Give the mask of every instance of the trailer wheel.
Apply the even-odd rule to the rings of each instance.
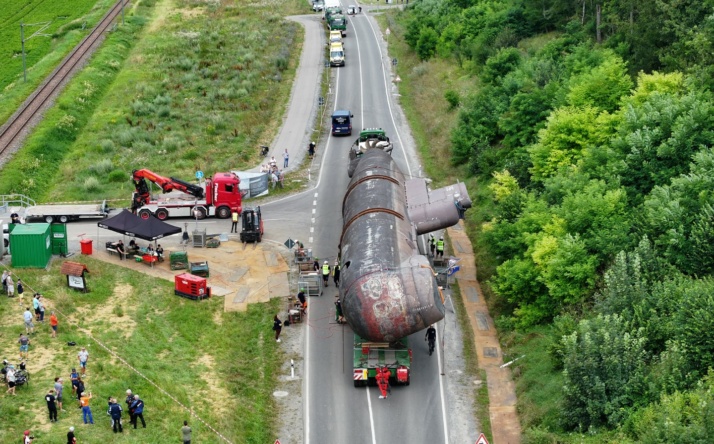
[[[197,215],[195,217],[196,219],[201,220],[206,218],[207,216],[206,209],[203,207],[196,207],[192,210],[197,211]]]
[[[218,208],[216,213],[218,218],[225,219],[229,218],[231,215],[231,210],[228,206],[223,206]]]
[[[366,386],[367,385],[366,381],[362,380],[354,380],[354,387],[357,388],[361,388]]]
[[[54,217],[52,216],[45,216],[44,220],[45,220],[46,223],[50,224],[54,221]]]
[[[262,240],[262,234],[259,233],[257,236],[257,241],[259,244]]]
[[[63,223],[67,223],[69,221],[69,217],[64,215],[60,216],[59,217],[59,222],[65,224]]]
[[[3,239],[4,246],[6,249],[9,245],[9,240],[7,239]]]
[[[164,220],[168,219],[169,215],[168,211],[165,209],[158,209],[155,214],[156,218],[163,221]]]
[[[148,220],[151,216],[152,215],[151,211],[150,211],[146,209],[142,209],[144,210],[140,210],[138,214],[139,217],[144,220]]]

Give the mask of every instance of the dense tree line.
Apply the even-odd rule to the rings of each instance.
[[[479,79],[474,93],[462,98],[449,91],[445,99],[459,109],[458,123],[452,135],[452,164],[464,164],[488,186],[490,201],[481,203],[492,212],[478,224],[481,243],[499,263],[489,282],[502,308],[500,326],[525,330],[541,324],[552,324],[551,357],[564,378],[560,419],[563,430],[623,429],[637,442],[663,442],[658,436],[688,436],[687,442],[706,442],[714,428],[714,400],[709,369],[714,367],[714,267],[714,97],[714,1],[676,0],[541,0],[419,0],[404,15],[407,42],[423,61],[435,57],[451,59]]]

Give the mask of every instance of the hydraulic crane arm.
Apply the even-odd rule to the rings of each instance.
[[[132,178],[135,184],[136,192],[144,203],[148,203],[150,195],[146,179],[156,184],[166,193],[176,190],[192,195],[200,199],[204,198],[204,191],[203,187],[172,177],[166,178],[146,169],[134,170],[132,174]]]

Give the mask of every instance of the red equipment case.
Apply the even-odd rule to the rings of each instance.
[[[206,299],[211,296],[211,288],[207,286],[207,279],[187,273],[183,273],[175,276],[175,294],[192,300],[199,300]]]

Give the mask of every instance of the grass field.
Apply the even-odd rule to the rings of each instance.
[[[19,275],[31,289],[27,289],[25,299],[35,290],[44,294],[48,306],[61,312],[58,339],[51,339],[48,325],[37,324],[36,334],[32,336],[28,366],[31,373],[31,385],[18,387],[16,397],[3,394],[0,398],[1,415],[0,442],[19,442],[23,430],[30,428],[40,443],[63,443],[68,427],[75,426],[80,443],[116,442],[167,443],[179,442],[181,422],[186,418],[194,429],[194,442],[209,443],[221,442],[217,435],[191,416],[188,412],[118,359],[123,359],[185,405],[195,410],[198,416],[235,443],[265,443],[274,441],[275,406],[271,400],[281,353],[272,337],[272,317],[278,309],[277,302],[252,305],[246,313],[223,313],[223,299],[196,302],[174,296],[172,283],[82,257],[90,270],[89,279],[90,293],[83,294],[66,288],[66,278],[59,274],[59,261],[55,262],[48,274],[43,270],[19,270]],[[119,438],[111,432],[106,410],[108,396],[122,398],[128,387],[145,399],[147,429],[127,430]],[[69,375],[72,367],[77,367],[78,346],[87,346],[90,354],[86,389],[93,393],[92,408],[96,425],[84,427],[76,401],[72,399]],[[0,301],[0,354],[14,363],[18,358],[17,336],[23,331],[22,310],[17,300],[3,297]],[[58,424],[51,424],[48,419],[44,395],[59,375],[65,379],[65,412],[60,412]],[[108,347],[116,356],[109,355],[92,337]],[[77,347],[67,347],[67,341],[76,341]]]
[[[5,168],[6,172],[0,180],[0,192],[23,192],[40,201],[77,199],[86,200],[129,196],[133,185],[128,179],[132,169],[151,168],[163,175],[191,178],[197,168],[207,172],[243,168],[258,163],[257,145],[269,143],[277,130],[290,89],[302,37],[297,24],[282,20],[284,15],[309,11],[308,3],[297,0],[282,2],[274,0],[257,3],[239,2],[211,2],[180,0],[141,0],[129,11],[128,24],[114,34],[89,67],[75,80],[26,145],[24,151]]]
[[[15,109],[73,47],[87,35],[89,31],[107,11],[114,0],[33,0],[5,2],[0,10],[0,102],[4,105],[0,111],[0,122],[4,122]],[[27,72],[27,82],[23,82],[20,24],[25,23],[24,31]],[[37,32],[42,35],[31,36]]]

